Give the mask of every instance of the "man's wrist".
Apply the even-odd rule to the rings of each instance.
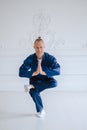
[[[35,72],[33,72],[32,76],[38,75],[40,73],[37,71]]]
[[[43,71],[42,70],[40,74],[45,75],[47,74]]]

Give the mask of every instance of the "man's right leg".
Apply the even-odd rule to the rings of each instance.
[[[43,105],[42,100],[40,94],[35,88],[31,88],[29,92],[31,97],[32,97],[33,100],[35,104],[37,112],[41,112],[43,108]]]

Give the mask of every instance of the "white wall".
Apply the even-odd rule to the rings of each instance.
[[[58,92],[60,90],[76,91],[79,90],[83,91],[87,91],[87,1],[85,0],[36,0],[4,0],[0,0],[0,90],[21,90],[23,89],[23,85],[28,83],[28,79],[24,78],[19,78],[18,75],[19,67],[22,63],[25,58],[30,54],[34,52],[33,47],[33,42],[36,37],[40,34],[44,40],[46,44],[46,51],[56,56],[61,66],[61,75],[57,77],[55,78],[57,78],[59,82],[59,87],[57,88]]]

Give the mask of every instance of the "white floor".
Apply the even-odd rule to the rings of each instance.
[[[0,130],[87,130],[87,92],[58,92],[51,91],[47,92],[44,92],[41,94],[43,99],[45,109],[47,114],[46,115],[45,119],[41,119],[35,116],[35,107],[31,98],[28,94],[29,93],[19,92],[0,92]]]

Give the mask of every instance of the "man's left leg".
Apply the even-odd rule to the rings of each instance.
[[[36,90],[39,92],[42,92],[43,90],[53,88],[57,86],[57,81],[55,79],[51,78],[50,78],[46,80],[45,80],[40,83],[34,85]]]

